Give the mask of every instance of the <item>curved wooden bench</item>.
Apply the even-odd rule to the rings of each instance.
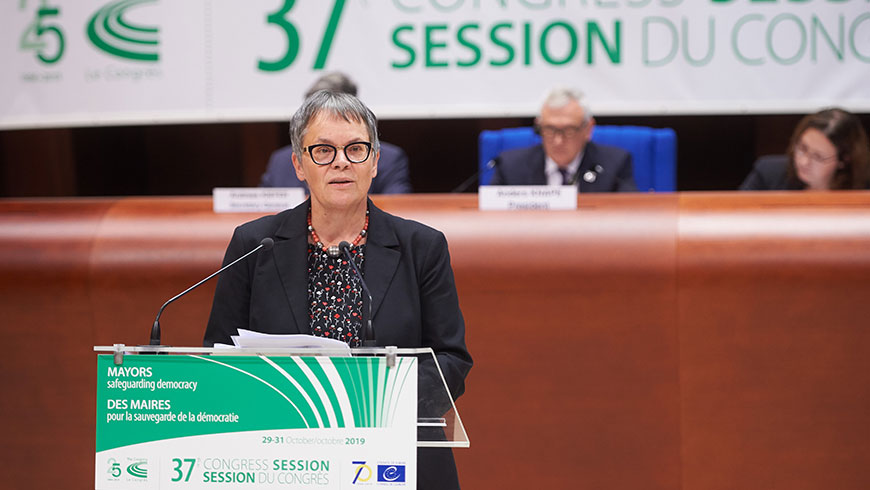
[[[471,449],[455,451],[462,481],[466,488],[540,488],[557,487],[685,489],[766,488],[865,488],[870,486],[870,435],[866,418],[870,408],[870,336],[866,326],[870,313],[870,193],[685,193],[581,196],[577,212],[480,212],[474,196],[417,195],[376,197],[375,203],[387,211],[437,227],[448,237],[474,367],[458,406],[472,443]],[[161,303],[218,268],[233,228],[256,214],[213,214],[208,197],[0,201],[0,307],[7,350],[0,363],[5,393],[0,404],[6,454],[0,461],[10,488],[90,488],[93,479],[94,345],[146,343],[151,323]],[[207,284],[166,309],[161,320],[164,344],[200,345],[215,284]],[[56,471],[41,470],[47,460]]]

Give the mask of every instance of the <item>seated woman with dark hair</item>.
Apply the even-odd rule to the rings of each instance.
[[[870,189],[870,147],[867,135],[858,118],[842,109],[831,108],[806,116],[800,121],[791,137],[787,155],[774,155],[761,157],[756,162],[753,169],[740,186],[739,190],[823,190]]]

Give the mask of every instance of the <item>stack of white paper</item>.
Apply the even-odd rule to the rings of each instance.
[[[215,344],[214,348],[226,348],[231,349],[235,347],[254,348],[281,348],[304,349],[312,348],[321,349],[328,349],[336,351],[343,351],[350,355],[350,348],[347,343],[334,339],[303,334],[267,334],[244,329],[238,329],[239,335],[231,336],[234,345],[220,344]]]

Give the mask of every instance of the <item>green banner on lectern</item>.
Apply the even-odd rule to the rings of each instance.
[[[388,367],[384,357],[127,355],[121,365],[114,364],[112,355],[98,356],[95,489],[156,489],[299,488],[336,489],[370,487],[416,487],[417,361],[414,357],[398,358],[395,367]]]

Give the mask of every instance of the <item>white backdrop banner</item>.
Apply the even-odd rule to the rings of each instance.
[[[536,113],[544,90],[557,84],[578,87],[588,95],[593,113],[601,115],[779,113],[805,113],[834,104],[855,112],[870,112],[870,0],[174,0],[8,0],[0,4],[0,128],[110,124],[287,120],[312,82],[327,71],[345,71],[359,84],[361,97],[383,118],[528,116]]]

